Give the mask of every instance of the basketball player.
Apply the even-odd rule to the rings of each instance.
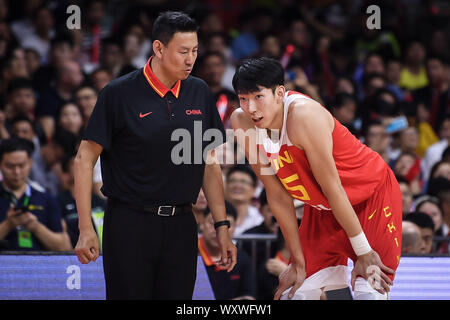
[[[286,90],[284,86],[284,71],[279,62],[268,58],[246,60],[237,70],[232,80],[241,105],[231,116],[231,123],[240,146],[245,149],[246,155],[265,187],[269,204],[280,226],[291,254],[291,264],[279,277],[279,284],[274,299],[282,297],[306,299],[318,299],[323,291],[334,290],[348,287],[347,268],[348,257],[354,261],[351,282],[355,299],[387,299],[400,258],[402,206],[400,189],[392,171],[378,154],[362,144],[319,103],[300,93]],[[298,232],[292,197],[306,203],[301,224]],[[266,173],[271,168],[276,175]],[[251,150],[259,150],[256,157]]]

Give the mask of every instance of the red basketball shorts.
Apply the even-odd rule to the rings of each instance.
[[[391,170],[387,169],[388,173],[385,178],[375,190],[373,196],[361,203],[353,206],[368,241],[373,250],[377,252],[383,264],[392,269],[396,270],[400,260],[401,251],[402,221],[402,195],[397,181]],[[332,211],[318,210],[305,204],[303,216],[299,230],[299,234],[306,265],[306,272],[308,277],[320,270],[330,267],[341,265],[346,265],[349,257],[355,263],[357,257],[345,232],[333,215]],[[389,275],[392,281],[395,276]]]

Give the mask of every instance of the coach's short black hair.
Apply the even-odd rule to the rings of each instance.
[[[250,59],[244,61],[238,68],[233,78],[232,83],[234,89],[237,94],[244,93],[256,92],[261,90],[261,87],[266,88],[270,88],[273,90],[279,85],[284,85],[284,70],[279,61],[271,58],[263,57],[262,58]]]
[[[198,26],[195,20],[183,12],[171,11],[166,11],[168,12],[161,13],[155,21],[153,26],[152,37],[153,41],[157,40],[161,41],[164,45],[168,44],[176,32],[198,32]]]
[[[0,162],[1,162],[4,154],[19,151],[25,151],[30,159],[34,151],[34,144],[30,141],[26,139],[18,137],[13,136],[11,138],[3,140],[0,144]]]

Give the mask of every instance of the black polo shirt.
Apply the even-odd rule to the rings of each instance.
[[[102,192],[108,197],[141,205],[175,205],[195,202],[202,184],[205,162],[202,155],[206,148],[213,142],[219,145],[225,141],[225,132],[210,89],[203,80],[190,76],[186,80],[178,81],[172,89],[168,89],[155,77],[150,67],[150,58],[146,66],[112,81],[99,94],[97,102],[88,124],[84,139],[94,141],[102,146],[101,163],[103,183]],[[222,135],[209,141],[201,138],[206,130],[217,128]]]

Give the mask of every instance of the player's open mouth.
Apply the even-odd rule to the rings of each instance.
[[[260,122],[263,118],[264,117],[256,117],[258,118],[252,117],[252,121],[256,123]]]

